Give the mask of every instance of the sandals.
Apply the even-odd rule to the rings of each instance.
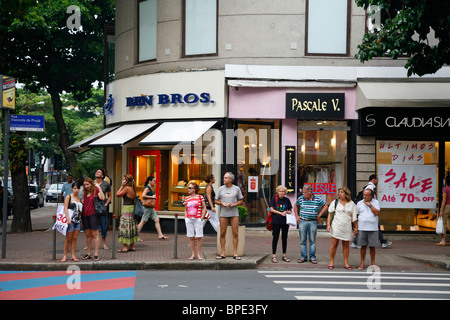
[[[271,263],[278,263],[278,261],[276,257],[272,257],[271,261],[273,262]]]
[[[157,239],[162,240],[166,240],[169,238],[165,236],[161,236],[163,237],[160,237]]]
[[[291,261],[290,259],[285,256],[283,256],[282,259],[283,261],[287,262],[287,263]]]
[[[87,260],[92,258],[92,256],[87,254],[81,258],[83,259],[81,260]]]
[[[221,256],[217,256],[216,259],[217,260],[225,259],[226,257],[223,255],[219,255]]]

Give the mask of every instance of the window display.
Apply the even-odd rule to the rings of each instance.
[[[169,173],[169,191],[168,210],[184,211],[184,197],[188,195],[188,191],[187,187],[190,182],[195,182],[200,188],[199,194],[204,194],[207,183],[205,182],[205,178],[212,170],[212,166],[204,162],[200,163],[193,159],[204,159],[203,155],[195,154],[192,149],[189,162],[189,157],[181,153],[177,155],[172,153],[171,161],[171,165]]]
[[[344,121],[298,121],[298,146],[297,169],[298,178],[297,191],[301,194],[304,185],[308,185],[312,186],[314,194],[320,197],[328,204],[337,197],[338,189],[342,186],[346,186],[347,182],[347,133],[350,129]]]
[[[380,218],[380,225],[383,230],[410,231],[429,231],[435,229],[437,218],[436,206],[439,199],[438,189],[439,149],[439,143],[435,141],[406,141],[378,140],[376,146],[378,184],[377,189],[377,198],[380,202],[381,211]]]

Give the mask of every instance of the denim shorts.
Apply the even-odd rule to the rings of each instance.
[[[67,232],[72,232],[76,230],[78,230],[78,232],[81,228],[81,223],[76,223],[72,222],[70,223],[72,224],[68,225]]]

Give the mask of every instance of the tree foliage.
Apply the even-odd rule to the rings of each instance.
[[[27,89],[37,92],[43,88],[50,94],[52,103],[53,113],[58,130],[58,144],[70,168],[76,167],[76,158],[67,148],[70,144],[68,130],[63,117],[61,96],[63,92],[72,93],[76,99],[81,101],[90,96],[92,83],[103,80],[103,48],[104,40],[103,35],[105,26],[114,25],[114,0],[61,0],[57,1],[49,0],[1,0],[0,13],[0,72],[17,78],[19,82],[25,84]],[[71,18],[74,14],[79,18],[80,24],[73,27]],[[80,9],[79,14],[69,9],[74,6]]]
[[[380,30],[367,31],[358,47],[359,51],[356,56],[362,62],[368,61],[376,57],[390,56],[393,60],[403,56],[409,57],[405,66],[408,71],[408,76],[415,74],[421,76],[434,73],[439,70],[442,66],[450,64],[450,0],[355,0],[357,5],[369,11],[369,20],[373,13],[372,6],[378,6],[382,15]]]

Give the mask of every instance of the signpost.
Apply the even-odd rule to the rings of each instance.
[[[2,244],[2,253],[1,258],[4,259],[6,258],[6,245],[7,223],[7,204],[8,198],[7,185],[9,169],[9,141],[10,119],[10,110],[15,110],[15,78],[9,77],[4,75],[0,75],[0,79],[2,79],[2,84],[0,87],[0,108],[5,110],[5,132],[4,139],[5,143],[4,162],[4,185],[5,191],[3,198],[3,215]]]

